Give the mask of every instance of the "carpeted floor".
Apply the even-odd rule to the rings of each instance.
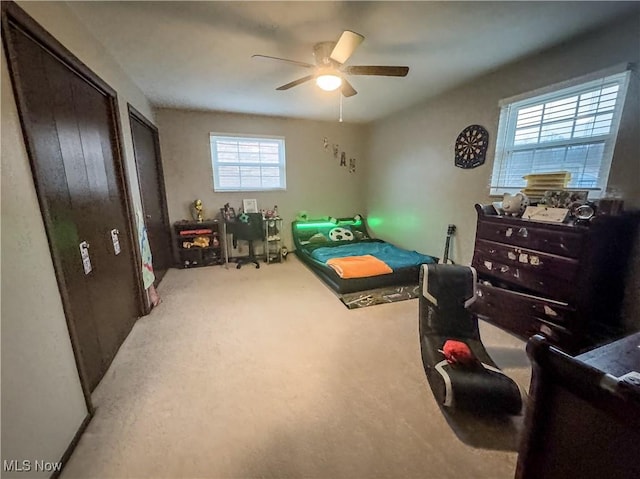
[[[517,432],[523,417],[501,421],[480,421],[464,415],[445,415],[434,401],[422,370],[417,335],[417,299],[349,310],[293,255],[286,263],[228,270],[218,267],[169,271],[159,288],[163,302],[152,314],[138,321],[93,397],[97,412],[63,472],[61,478],[434,478],[512,478],[515,469]],[[484,323],[481,332],[491,355],[521,385],[527,388],[530,370],[522,342]]]

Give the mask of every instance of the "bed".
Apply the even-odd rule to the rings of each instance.
[[[437,263],[438,259],[431,256],[400,248],[388,242],[371,237],[361,216],[357,215],[353,217],[324,220],[294,221],[292,225],[292,235],[297,256],[330,287],[339,294],[350,293],[392,286],[417,284],[419,280],[420,265],[426,263]]]

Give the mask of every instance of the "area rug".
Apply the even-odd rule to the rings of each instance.
[[[419,284],[412,285],[394,286],[344,294],[339,298],[348,309],[362,308],[379,304],[389,303],[417,298],[419,295]]]

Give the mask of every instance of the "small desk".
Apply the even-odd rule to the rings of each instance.
[[[266,263],[282,262],[282,227],[283,221],[281,217],[274,217],[272,218],[262,218],[262,224],[263,236],[262,240],[265,259]],[[224,251],[224,260],[225,268],[228,268],[228,264],[230,259],[228,246],[227,235],[232,234],[233,227],[229,228],[226,225],[234,225],[235,222],[225,222],[223,224],[223,235],[225,240]]]
[[[640,372],[640,332],[634,334],[601,347],[577,356],[576,359],[609,374],[618,377],[635,370]]]
[[[640,475],[640,461],[638,455],[640,440],[640,386],[617,378],[631,371],[640,371],[640,332],[632,335],[575,357],[571,357],[554,348],[541,336],[535,336],[528,341],[527,348],[533,367],[529,406],[525,418],[525,429],[520,446],[516,475],[516,479],[565,479],[569,478],[592,479],[614,478],[619,479],[637,479]]]

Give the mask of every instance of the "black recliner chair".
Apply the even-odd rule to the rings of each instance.
[[[445,407],[459,408],[481,413],[494,413],[519,414],[522,409],[522,395],[516,383],[504,374],[491,359],[480,340],[477,317],[466,309],[476,299],[476,272],[474,268],[465,266],[442,264],[425,264],[421,266],[420,279],[421,294],[419,300],[419,333],[423,366],[431,388],[437,401]],[[474,366],[464,366],[451,364],[446,360],[442,350],[446,340],[456,340],[466,344],[477,360]]]

